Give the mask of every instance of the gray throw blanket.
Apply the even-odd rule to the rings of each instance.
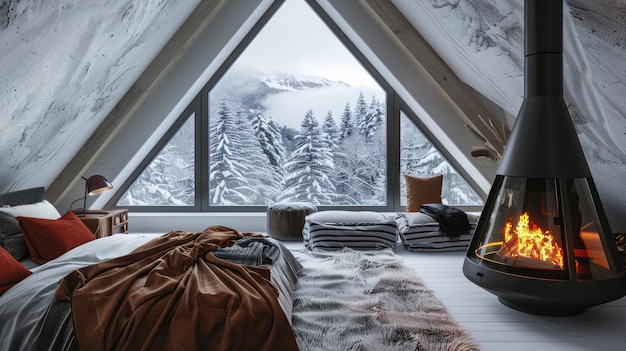
[[[248,236],[236,241],[233,246],[219,248],[212,252],[216,257],[236,264],[249,265],[254,265],[271,264],[279,258],[280,253],[279,248],[266,238]]]
[[[450,238],[450,240],[459,240],[462,233],[470,230],[470,225],[466,213],[456,208],[441,204],[423,204],[420,209],[419,212],[426,214],[434,218],[439,222],[442,233]]]

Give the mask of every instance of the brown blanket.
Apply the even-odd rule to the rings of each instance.
[[[268,268],[237,265],[216,258],[211,252],[219,247],[229,246],[244,235],[229,228],[214,226],[201,233],[171,232],[146,244],[128,255],[75,271],[61,280],[55,299],[71,301],[78,350],[299,350],[290,326],[277,300],[277,290],[270,282]]]

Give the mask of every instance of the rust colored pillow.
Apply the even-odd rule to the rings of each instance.
[[[439,175],[426,178],[421,178],[405,175],[407,199],[406,210],[408,212],[418,212],[422,204],[433,203],[442,204],[441,199],[443,175]]]
[[[21,264],[7,251],[4,248],[0,247],[0,296],[9,289],[16,284],[31,274],[33,274]]]
[[[78,246],[95,239],[94,235],[84,223],[72,212],[69,211],[58,219],[54,220],[48,219],[28,217],[17,217],[25,240],[33,261],[39,264],[43,264],[60,256],[66,252]]]

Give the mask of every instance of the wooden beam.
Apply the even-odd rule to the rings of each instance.
[[[475,96],[471,89],[460,79],[406,18],[395,6],[391,0],[361,0],[365,7],[382,25],[389,35],[416,65],[425,77],[430,80],[433,86],[444,98],[463,120],[466,125],[483,140],[486,144],[478,147],[490,152],[493,159],[499,159],[504,149],[509,132],[505,125],[501,123],[492,114]],[[484,156],[485,152],[479,152],[475,155]]]
[[[80,181],[83,174],[112,142],[118,134],[132,118],[152,93],[189,49],[228,0],[202,0],[189,17],[173,36],[108,115],[79,151],[46,190],[46,198],[56,206],[64,199],[72,188]]]

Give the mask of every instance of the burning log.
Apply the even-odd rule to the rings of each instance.
[[[517,266],[541,269],[563,269],[563,252],[558,243],[554,242],[554,238],[549,231],[543,232],[542,229],[533,224],[531,229],[531,222],[528,213],[523,213],[520,217],[516,227],[512,230],[513,226],[510,221],[506,223],[504,230],[504,240],[500,248],[496,254],[508,264]]]
[[[508,258],[514,258],[519,256],[518,249],[518,244],[519,246],[517,234],[514,231],[513,233],[505,236],[505,240],[498,251],[497,251],[496,255],[505,260]],[[510,222],[508,222],[506,227],[510,226]],[[507,233],[508,229],[505,229],[505,233]]]

